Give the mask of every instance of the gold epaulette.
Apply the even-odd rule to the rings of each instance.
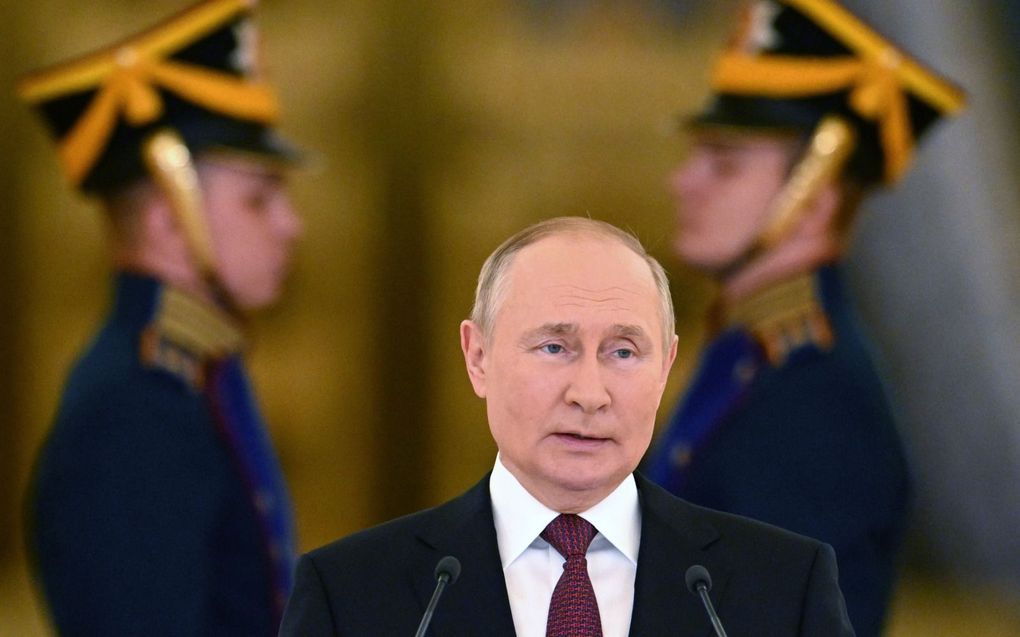
[[[183,379],[196,389],[200,389],[204,384],[206,363],[240,351],[245,346],[241,327],[235,319],[222,310],[173,288],[167,287],[162,291],[154,318],[143,332],[140,345],[141,361],[148,366],[163,369]]]
[[[771,286],[722,309],[725,325],[730,326],[741,326],[750,331],[762,346],[769,361],[773,366],[781,366],[792,351],[805,345],[814,345],[823,350],[831,349],[834,343],[834,336],[829,319],[819,299],[816,278],[813,273],[806,273]]]

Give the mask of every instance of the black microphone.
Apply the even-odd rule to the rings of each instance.
[[[455,583],[459,576],[461,569],[461,565],[458,559],[449,555],[440,559],[436,566],[434,573],[437,583],[430,601],[427,607],[416,632],[414,637],[424,637],[426,631],[431,620],[440,597],[446,585]]]
[[[696,564],[688,568],[685,574],[685,580],[687,588],[690,592],[699,596],[706,610],[715,631],[717,637],[727,637],[724,629],[718,616],[715,611],[708,594],[712,587],[711,577],[708,571],[704,566]]]

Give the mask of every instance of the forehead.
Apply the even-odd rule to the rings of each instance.
[[[198,172],[206,182],[230,185],[246,184],[271,186],[284,184],[289,170],[279,162],[268,160],[263,160],[257,156],[226,152],[211,152],[201,156],[197,164]]]
[[[659,295],[649,266],[644,259],[617,241],[596,236],[572,235],[555,235],[541,240],[521,250],[516,256],[509,269],[502,302],[503,309],[514,314],[515,327],[530,327],[530,323],[598,321],[603,319],[642,324],[647,329],[659,329]]]
[[[796,132],[717,126],[706,126],[690,128],[689,135],[691,146],[698,150],[723,153],[756,152],[765,152],[791,154],[798,148],[800,137]]]

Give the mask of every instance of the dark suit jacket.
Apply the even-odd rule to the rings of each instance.
[[[693,564],[703,564],[713,576],[712,599],[727,631],[733,635],[838,637],[852,634],[838,587],[834,555],[827,545],[750,520],[697,507],[676,498],[637,475],[643,522],[630,635],[639,636],[711,636],[711,626],[699,599],[686,590],[684,572]],[[463,564],[459,580],[444,592],[428,633],[435,636],[482,635],[493,637],[514,635],[514,627],[500,563],[487,477],[465,494],[443,505],[356,534],[304,555],[299,562],[295,588],[286,611],[280,635],[310,637],[341,635],[413,635],[435,585],[433,572],[438,559],[453,554]]]

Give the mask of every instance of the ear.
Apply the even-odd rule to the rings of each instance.
[[[475,393],[481,398],[486,398],[486,375],[485,371],[486,353],[485,340],[481,330],[476,324],[469,320],[464,320],[460,325],[460,334],[461,346],[465,361],[466,368]]]
[[[200,285],[201,276],[193,262],[191,250],[169,199],[160,192],[154,192],[147,197],[137,212],[137,238],[132,247],[130,257],[134,264],[145,270],[156,273],[180,287],[194,288]]]
[[[665,385],[672,367],[675,361],[678,350],[678,337],[675,333],[672,337],[670,346],[664,358],[661,381],[662,384]]]
[[[179,236],[178,222],[170,201],[161,191],[156,189],[147,196],[142,208],[141,217],[143,230],[148,237],[159,242],[166,241],[175,236]]]

